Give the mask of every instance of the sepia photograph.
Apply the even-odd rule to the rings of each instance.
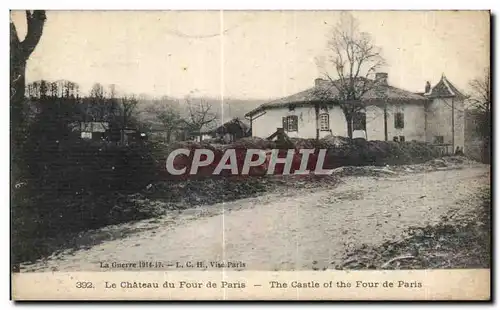
[[[490,42],[490,11],[191,10],[114,11],[10,10],[10,198],[12,298],[17,300],[66,299],[298,299],[349,300],[381,299],[490,300],[490,270],[492,261],[491,176],[492,144]]]

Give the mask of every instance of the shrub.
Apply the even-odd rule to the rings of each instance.
[[[149,216],[143,212],[128,212],[132,203],[126,196],[141,190],[158,177],[158,170],[152,154],[152,144],[121,146],[78,140],[39,144],[31,149],[30,156],[24,156],[25,172],[23,180],[26,185],[18,189],[14,189],[11,205],[11,215],[13,230],[13,250],[16,260],[36,257],[42,249],[34,250],[35,245],[30,243],[41,238],[51,238],[59,234],[76,232],[131,220],[145,218]]]
[[[427,143],[413,141],[407,142],[379,141],[369,141],[360,138],[352,139],[330,136],[319,140],[294,138],[290,139],[291,146],[287,146],[280,149],[280,157],[286,156],[287,147],[295,148],[296,152],[292,166],[292,172],[300,167],[301,159],[300,149],[315,149],[314,153],[309,157],[308,170],[314,170],[320,149],[327,149],[323,168],[330,169],[345,166],[360,166],[373,165],[377,166],[421,163],[439,156],[439,152]],[[241,172],[247,149],[260,149],[265,150],[278,147],[274,142],[258,138],[243,138],[232,144],[217,148],[207,143],[187,142],[173,144],[166,148],[160,159],[162,176],[168,179],[197,179],[209,177],[213,177],[212,173],[227,149],[236,149],[238,172]],[[189,175],[195,149],[207,148],[213,151],[215,156],[214,160],[209,166],[201,167],[196,175]],[[190,149],[190,156],[179,155],[175,158],[174,165],[177,169],[186,168],[186,172],[181,176],[171,176],[165,167],[165,161],[171,151],[180,147]],[[265,173],[265,164],[260,167],[250,170],[250,175],[261,175]],[[277,164],[275,174],[280,174],[285,164]],[[230,170],[223,170],[226,176]]]
[[[254,195],[272,188],[266,178],[261,178],[265,171],[263,167],[257,167],[251,170],[252,177],[222,175],[214,178],[212,173],[226,148],[236,148],[239,172],[241,170],[247,149],[264,149],[277,148],[274,142],[258,138],[244,138],[232,144],[221,147],[215,147],[207,143],[183,142],[167,145],[159,143],[150,143],[122,146],[70,139],[50,142],[31,141],[20,159],[25,171],[23,180],[26,186],[13,190],[13,197],[11,206],[13,262],[32,260],[50,252],[40,242],[62,234],[69,234],[113,224],[139,220],[159,215],[174,204],[178,207],[213,203],[237,199]],[[421,163],[440,154],[427,144],[419,142],[366,141],[362,139],[350,139],[330,136],[323,139],[290,139],[297,150],[292,169],[297,169],[300,165],[299,148],[327,149],[324,168],[330,169],[342,166],[387,165]],[[196,176],[185,175],[180,180],[167,175],[164,161],[175,148],[187,148],[191,150],[207,148],[215,152],[215,161]],[[153,204],[138,200],[133,196],[143,191],[150,183],[159,188],[147,198],[165,200],[166,204]],[[189,169],[194,151],[189,157],[179,159],[179,164]],[[310,157],[308,169],[314,170],[317,152]],[[280,172],[284,165],[277,165],[276,172]]]

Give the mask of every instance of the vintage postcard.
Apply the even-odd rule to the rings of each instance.
[[[491,236],[490,11],[64,11],[10,11],[11,244],[12,300],[490,300]]]

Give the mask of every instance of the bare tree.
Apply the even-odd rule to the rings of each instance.
[[[194,133],[199,134],[202,128],[206,127],[212,124],[218,116],[212,111],[211,105],[206,101],[202,99],[199,99],[198,102],[193,102],[195,101],[187,97],[186,101],[188,110],[188,120],[186,121],[189,132],[190,130],[190,135]]]
[[[34,98],[39,98],[40,96],[40,81],[35,81],[26,85],[26,96],[31,99]]]
[[[120,111],[121,133],[121,143],[124,143],[126,138],[125,135],[125,129],[133,123],[134,119],[134,114],[136,111],[138,101],[135,95],[128,96],[124,95],[120,100]]]
[[[65,80],[63,82],[63,97],[66,98],[73,98],[71,99],[78,98],[79,96],[79,87],[77,83],[71,81]]]
[[[89,100],[86,105],[86,110],[85,114],[87,115],[88,120],[103,122],[108,120],[110,116],[110,112],[106,101],[104,88],[102,84],[96,82],[91,88],[89,96]]]
[[[45,80],[41,80],[40,83],[40,98],[47,98],[49,94],[48,92],[49,90],[49,83]]]
[[[136,109],[138,102],[137,98],[133,95],[129,96],[125,96],[120,99],[121,107],[120,105],[121,110],[121,114],[123,121],[123,125],[125,129],[128,125],[129,125],[133,118],[133,115]]]
[[[105,95],[105,93],[103,85],[99,83],[95,83],[92,87],[90,91],[90,98],[91,98],[96,102],[100,102],[104,101]]]
[[[24,106],[26,83],[25,73],[27,61],[37,46],[41,38],[46,18],[45,11],[25,11],[27,26],[27,30],[25,38],[21,41],[18,35],[16,27],[11,19],[10,24],[10,118],[11,159],[12,169],[11,175],[14,185],[21,173],[18,152],[22,147],[23,143],[26,139],[27,135],[23,132],[25,128]],[[13,192],[12,201],[16,199]]]
[[[490,113],[491,99],[491,84],[490,69],[486,68],[482,77],[474,79],[470,81],[469,86],[472,91],[469,98],[470,103],[472,103],[474,107],[481,111],[485,112],[489,114]]]
[[[106,99],[103,99],[105,107],[106,112],[106,116],[105,117],[108,122],[113,120],[113,117],[114,119],[118,110],[119,112],[119,99],[117,93],[116,86],[115,84],[111,84],[108,88],[107,97],[105,94]]]
[[[179,111],[174,105],[167,102],[159,102],[146,109],[146,111],[154,114],[156,119],[162,126],[165,131],[165,142],[170,143],[171,141],[172,133],[179,129],[184,122]]]
[[[49,92],[51,97],[57,97],[58,93],[58,84],[55,82],[51,82],[49,86]]]
[[[27,32],[23,41],[20,41],[18,36],[16,27],[12,21],[10,23],[10,93],[11,107],[13,112],[19,112],[19,108],[18,105],[21,105],[24,99],[25,83],[25,73],[27,61],[39,42],[42,35],[46,17],[45,11],[33,11],[26,10]],[[20,119],[13,119],[13,121],[20,121]],[[20,115],[12,115],[16,117],[20,117]]]
[[[365,109],[361,99],[363,95],[375,86],[373,77],[377,69],[382,66],[385,62],[381,54],[380,49],[373,44],[371,37],[368,33],[360,31],[358,22],[353,16],[348,13],[342,13],[341,19],[337,25],[331,31],[327,46],[328,55],[327,64],[320,64],[329,83],[326,87],[317,89],[318,95],[322,101],[337,105],[341,108],[346,119],[348,136],[352,138],[353,129],[352,123],[356,113]]]
[[[490,157],[491,143],[491,84],[490,69],[486,68],[484,71],[483,76],[472,80],[469,84],[471,91],[468,100],[476,110],[470,111],[472,116],[475,118],[475,123],[474,132],[483,142],[483,148],[482,161],[489,163],[491,159]]]
[[[112,100],[116,100],[117,93],[116,86],[115,84],[110,84],[108,88],[109,88],[108,94],[108,98]]]

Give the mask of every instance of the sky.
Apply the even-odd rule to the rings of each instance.
[[[43,79],[52,81],[65,79],[77,82],[85,93],[96,81],[106,85],[115,84],[120,92],[164,96],[183,97],[187,95],[206,96],[221,98],[262,99],[283,97],[311,87],[322,72],[317,65],[316,58],[328,55],[326,49],[329,33],[340,17],[340,11],[63,11],[48,11],[46,23],[41,41],[29,59],[26,73],[28,82]],[[489,12],[466,11],[356,11],[351,14],[359,21],[360,30],[371,33],[374,44],[380,47],[387,65],[379,71],[388,72],[388,80],[391,85],[417,92],[423,91],[425,82],[437,83],[443,74],[461,90],[468,91],[468,81],[481,75],[485,67],[489,67],[490,52]],[[26,34],[25,12],[12,12],[11,17],[21,38]]]

